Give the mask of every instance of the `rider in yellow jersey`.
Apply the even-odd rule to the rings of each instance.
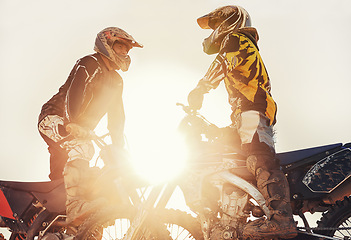
[[[199,81],[195,89],[190,92],[188,98],[189,106],[196,110],[201,108],[203,100],[203,95],[213,89],[217,88],[220,82],[224,80],[232,112],[231,119],[241,139],[242,148],[247,155],[247,168],[256,177],[258,189],[265,198],[273,216],[265,221],[257,220],[247,224],[243,231],[244,237],[254,238],[292,238],[298,234],[292,216],[289,187],[286,177],[279,167],[279,163],[275,159],[275,150],[273,136],[273,127],[276,122],[277,106],[271,94],[271,87],[269,77],[259,52],[257,42],[259,38],[256,29],[252,27],[250,17],[246,10],[238,6],[226,6],[217,9],[197,20],[201,28],[213,30],[212,34],[203,41],[204,53],[217,55],[204,77]]]

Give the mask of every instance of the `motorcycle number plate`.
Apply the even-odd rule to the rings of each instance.
[[[351,149],[347,148],[342,150],[328,156],[324,158],[311,167],[304,177],[302,181],[312,192],[325,193],[329,193],[351,176]]]

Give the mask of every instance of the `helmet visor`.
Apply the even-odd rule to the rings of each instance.
[[[209,22],[210,18],[209,14],[207,14],[197,19],[197,22],[199,26],[203,29],[211,29],[210,25],[209,27]]]

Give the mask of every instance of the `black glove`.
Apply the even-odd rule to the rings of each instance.
[[[194,89],[189,93],[188,98],[189,107],[194,110],[198,110],[201,109],[204,97],[204,93],[206,93],[200,88],[198,87]]]

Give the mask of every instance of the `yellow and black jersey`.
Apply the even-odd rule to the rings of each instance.
[[[229,102],[232,107],[234,116],[244,111],[255,110],[264,113],[270,120],[271,125],[275,124],[276,118],[277,106],[270,93],[271,88],[268,74],[261,57],[255,40],[250,33],[246,33],[242,30],[236,31],[226,36],[223,41],[219,52],[215,60],[214,60],[204,78],[200,80],[198,87],[205,87],[207,91],[217,88],[220,82],[224,80],[227,91],[229,95]]]

